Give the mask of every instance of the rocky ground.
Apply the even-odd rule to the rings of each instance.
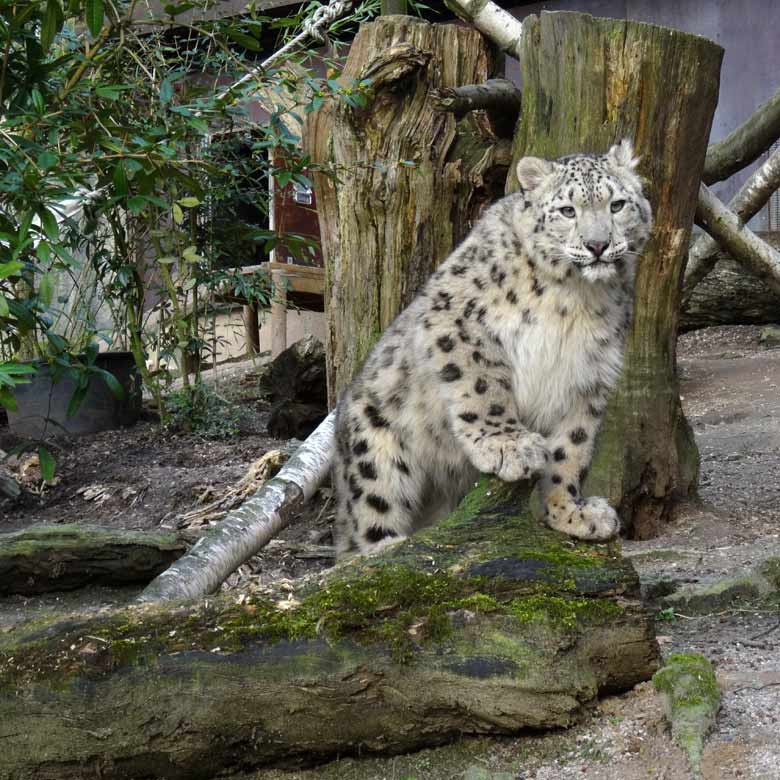
[[[723,705],[703,756],[702,775],[705,780],[735,779],[780,780],[780,598],[750,575],[767,558],[780,555],[780,352],[759,343],[759,328],[714,328],[681,337],[678,354],[685,410],[696,434],[702,458],[700,502],[683,505],[662,537],[647,541],[624,541],[624,552],[634,560],[658,615],[658,639],[665,654],[680,650],[702,653],[713,661],[723,692]],[[29,474],[29,490],[22,501],[0,503],[0,533],[39,523],[88,522],[128,528],[177,528],[184,514],[229,489],[265,451],[288,445],[262,433],[267,410],[253,393],[252,378],[242,383],[235,375],[219,388],[245,411],[239,435],[215,443],[196,434],[163,435],[152,419],[126,431],[101,434],[60,446],[59,484],[40,493],[33,466]],[[563,780],[586,777],[595,780],[690,780],[684,755],[670,740],[658,696],[648,683],[625,695],[601,700],[579,726],[563,732],[506,739],[464,739],[458,744],[393,758],[347,758],[310,770],[267,770],[246,776],[246,780]],[[233,578],[228,587],[239,588],[251,582],[290,578],[328,567],[332,500],[326,488],[292,527]],[[102,590],[87,595],[76,593],[0,600],[0,632],[33,613],[122,602],[133,592]],[[10,449],[14,439],[0,426],[0,449]]]

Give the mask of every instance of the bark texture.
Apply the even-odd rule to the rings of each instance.
[[[148,582],[163,571],[185,552],[185,543],[174,534],[113,530],[85,525],[35,526],[18,532],[0,534],[0,595],[15,594],[32,595],[46,592],[75,589],[89,584],[122,585]]]
[[[440,743],[468,734],[510,734],[525,729],[568,726],[599,693],[622,691],[651,676],[660,661],[651,619],[638,600],[639,578],[615,546],[579,544],[536,523],[527,508],[527,488],[483,480],[448,521],[381,554],[335,567],[317,587],[304,585],[289,598],[212,599],[207,604],[169,609],[148,606],[0,633],[0,780],[154,778],[196,780],[273,763],[312,763],[339,755],[402,751]]]
[[[343,81],[371,79],[372,94],[364,110],[334,103],[310,116],[304,136],[312,159],[337,172],[339,183],[323,175],[315,175],[322,241],[326,264],[326,304],[329,401],[332,406],[383,330],[411,300],[436,266],[468,232],[475,212],[492,196],[479,187],[490,145],[496,140],[479,121],[459,129],[452,114],[434,111],[431,91],[484,81],[495,74],[500,55],[491,50],[478,31],[457,25],[433,25],[411,17],[393,16],[362,25],[353,43],[343,73]]]
[[[628,340],[625,370],[601,431],[587,492],[607,496],[637,537],[653,536],[669,512],[674,498],[695,491],[699,458],[691,432],[681,410],[675,367],[675,348],[680,299],[680,280],[687,251],[713,112],[717,102],[722,49],[706,39],[667,28],[623,20],[597,19],[580,13],[545,13],[524,20],[520,62],[523,75],[523,108],[514,143],[515,161],[526,154],[549,158],[586,150],[602,152],[624,136],[632,139],[642,159],[640,170],[647,180],[656,226],[638,269],[634,325]],[[507,189],[517,186],[512,166]]]
[[[718,325],[759,325],[780,323],[780,294],[772,290],[767,284],[722,252],[715,255],[714,267],[686,298],[681,311],[680,332]],[[780,251],[780,234],[762,234],[762,238]]]
[[[741,125],[724,139],[708,148],[702,179],[708,185],[724,180],[753,162],[773,144],[780,136],[780,91],[757,109],[742,125]]]

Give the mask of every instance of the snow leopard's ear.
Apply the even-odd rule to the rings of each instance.
[[[554,172],[555,168],[555,163],[539,158],[529,156],[520,159],[517,164],[516,171],[517,177],[520,184],[524,191],[531,191],[537,187],[542,180]]]
[[[611,147],[607,154],[607,158],[617,167],[623,167],[633,171],[635,170],[641,158],[634,155],[632,142],[628,138],[624,138],[621,142]]]

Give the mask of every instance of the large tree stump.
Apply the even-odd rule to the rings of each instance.
[[[601,152],[623,137],[632,138],[642,159],[640,170],[646,178],[657,225],[638,268],[634,325],[628,340],[624,375],[606,416],[586,490],[609,497],[638,538],[653,535],[670,511],[673,499],[695,491],[699,456],[688,424],[681,410],[675,366],[675,351],[680,299],[680,279],[688,247],[712,117],[717,102],[722,48],[704,38],[657,26],[624,20],[598,19],[580,13],[543,13],[540,17],[530,16],[523,23],[521,50],[523,107],[514,143],[515,161],[526,154],[550,158],[586,150]],[[515,189],[514,167],[510,169],[509,190]]]
[[[353,560],[277,601],[275,597],[217,598],[198,605],[174,608],[142,607],[49,624],[39,621],[0,636],[0,780],[119,778],[211,778],[227,768],[249,770],[265,763],[312,763],[338,755],[409,750],[471,734],[501,734],[570,724],[599,693],[623,691],[652,675],[660,660],[651,621],[638,599],[638,578],[630,563],[620,557],[617,546],[580,544],[535,522],[527,509],[527,488],[484,480],[449,520],[377,556]]]
[[[498,194],[491,187],[491,132],[484,122],[465,121],[458,127],[452,114],[434,110],[434,90],[482,82],[496,74],[500,58],[477,31],[458,25],[435,25],[407,16],[390,16],[362,25],[352,45],[341,79],[347,88],[352,80],[371,79],[368,107],[359,110],[344,103],[332,104],[310,116],[304,136],[313,160],[336,172],[338,184],[323,174],[314,174],[323,248],[326,264],[326,304],[329,399],[333,406],[340,390],[348,383],[383,330],[409,302],[434,269],[466,234],[482,208]],[[505,175],[506,158],[499,181]]]

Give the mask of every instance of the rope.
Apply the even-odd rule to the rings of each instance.
[[[259,72],[268,68],[279,59],[284,58],[291,52],[299,47],[308,37],[320,44],[325,43],[326,39],[324,31],[328,28],[339,18],[350,10],[353,0],[330,0],[328,5],[318,7],[311,16],[304,21],[302,31],[281,48],[265,60],[256,68],[246,74],[218,95],[218,99],[222,99],[246,82],[256,77]]]

